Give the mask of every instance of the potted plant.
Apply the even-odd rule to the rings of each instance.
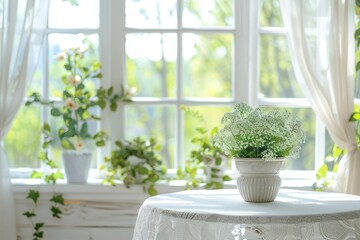
[[[102,182],[105,184],[115,185],[115,180],[118,179],[122,180],[126,188],[130,188],[135,184],[142,184],[144,192],[147,192],[150,196],[157,195],[157,191],[154,184],[161,179],[161,177],[165,175],[167,171],[166,167],[163,165],[158,153],[160,149],[155,140],[156,139],[151,138],[147,140],[138,137],[130,141],[116,141],[117,148],[111,152],[111,156],[105,158],[105,165],[101,168],[106,170],[106,179]]]
[[[187,189],[194,188],[198,187],[200,183],[206,182],[204,188],[209,189],[220,189],[224,187],[224,181],[230,181],[231,179],[226,173],[227,166],[228,162],[228,157],[224,155],[224,154],[220,148],[214,146],[211,140],[219,130],[216,126],[210,130],[203,128],[196,128],[197,135],[192,138],[191,142],[195,144],[198,147],[192,151],[189,158],[185,163],[184,169],[180,167],[177,172],[177,176],[181,179],[187,179]],[[203,170],[205,176],[199,178],[198,174],[197,174],[199,170]]]
[[[62,52],[58,55],[58,59],[63,65],[65,70],[61,78],[63,88],[59,94],[59,101],[47,101],[41,98],[40,94],[36,92],[32,93],[26,103],[28,106],[34,103],[39,103],[50,107],[51,116],[61,120],[61,126],[53,132],[49,124],[45,123],[43,127],[44,140],[42,153],[40,155],[40,159],[51,166],[53,162],[48,154],[48,147],[55,139],[59,139],[63,150],[62,154],[65,172],[68,183],[85,183],[87,179],[92,155],[89,149],[94,145],[99,147],[104,146],[107,135],[103,130],[93,133],[90,132],[89,125],[89,120],[100,120],[101,118],[92,114],[92,109],[99,107],[103,109],[109,104],[112,111],[116,110],[119,101],[127,102],[131,101],[132,91],[122,88],[120,93],[115,93],[113,87],[106,89],[102,87],[97,87],[93,82],[102,78],[101,67],[100,62],[96,61],[89,65],[86,64],[85,51],[78,48],[72,48]]]
[[[288,111],[280,109],[275,109],[271,110],[264,108],[252,108],[246,104],[242,103],[235,105],[232,112],[226,113],[221,120],[224,126],[216,135],[213,140],[215,145],[224,151],[225,154],[230,155],[234,157],[236,166],[240,174],[237,183],[238,189],[245,201],[254,202],[269,202],[274,201],[278,193],[281,184],[281,180],[278,174],[283,162],[287,158],[296,158],[299,156],[300,144],[305,141],[305,135],[300,121],[292,117]]]

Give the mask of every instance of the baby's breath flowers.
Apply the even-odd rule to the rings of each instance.
[[[214,145],[223,150],[225,154],[241,158],[260,158],[268,160],[281,157],[285,157],[298,158],[301,144],[305,142],[305,134],[302,128],[301,122],[293,117],[288,111],[280,109],[275,109],[271,110],[264,108],[252,108],[246,104],[242,103],[235,105],[232,112],[226,113],[222,119],[222,123],[226,125],[220,130],[214,138]]]

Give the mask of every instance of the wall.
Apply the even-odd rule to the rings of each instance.
[[[61,219],[55,219],[52,217],[49,209],[50,205],[48,200],[52,195],[52,187],[47,185],[37,185],[13,184],[14,194],[16,209],[16,214],[18,234],[18,240],[32,240],[32,236],[33,230],[30,222],[22,213],[32,209],[33,205],[31,201],[26,199],[27,193],[30,188],[41,192],[41,198],[38,204],[37,217],[36,221],[41,222],[45,222],[44,233],[44,240],[128,240],[132,239],[133,230],[139,208],[145,199],[149,196],[143,192],[141,186],[136,186],[131,189],[126,189],[122,186],[113,187],[96,184],[74,185],[60,184],[55,186],[55,191],[63,193],[66,200],[66,206],[62,208],[64,214]],[[183,190],[184,187],[162,185],[157,187],[159,193],[163,193]]]

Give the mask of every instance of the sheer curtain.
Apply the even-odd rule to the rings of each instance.
[[[285,26],[288,31],[292,57],[296,75],[304,93],[316,114],[325,125],[335,143],[349,152],[341,159],[338,170],[336,187],[338,191],[346,193],[360,195],[360,153],[357,147],[354,129],[354,124],[347,121],[353,111],[354,100],[354,42],[353,38],[354,28],[354,0],[319,0],[315,1],[293,0],[281,0],[281,8]],[[315,9],[315,14],[309,15],[305,13],[311,8]]]
[[[0,0],[0,240],[16,240],[16,228],[15,215],[9,171],[6,158],[3,147],[3,140],[17,111],[23,103],[27,81],[32,78],[40,51],[47,23],[49,0]]]

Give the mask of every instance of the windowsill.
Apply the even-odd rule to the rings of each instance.
[[[98,194],[105,193],[121,193],[138,194],[143,193],[142,185],[136,185],[128,189],[120,182],[115,186],[102,185],[102,179],[94,179],[96,178],[88,180],[87,184],[67,184],[65,180],[59,180],[55,187],[56,192],[71,193],[94,193]],[[31,188],[36,188],[40,189],[45,192],[51,192],[53,189],[52,185],[46,184],[40,179],[23,179],[20,178],[16,179],[12,179],[13,191],[19,193],[23,192],[27,192]],[[185,181],[181,180],[168,181],[162,181],[156,184],[156,189],[158,190],[159,194],[180,191],[185,191]],[[313,190],[312,186],[315,180],[307,179],[308,180],[300,179],[282,179],[282,188],[296,189],[301,190]],[[224,188],[236,188],[236,180],[232,180],[224,184]],[[203,187],[199,187],[198,189],[203,189]]]

